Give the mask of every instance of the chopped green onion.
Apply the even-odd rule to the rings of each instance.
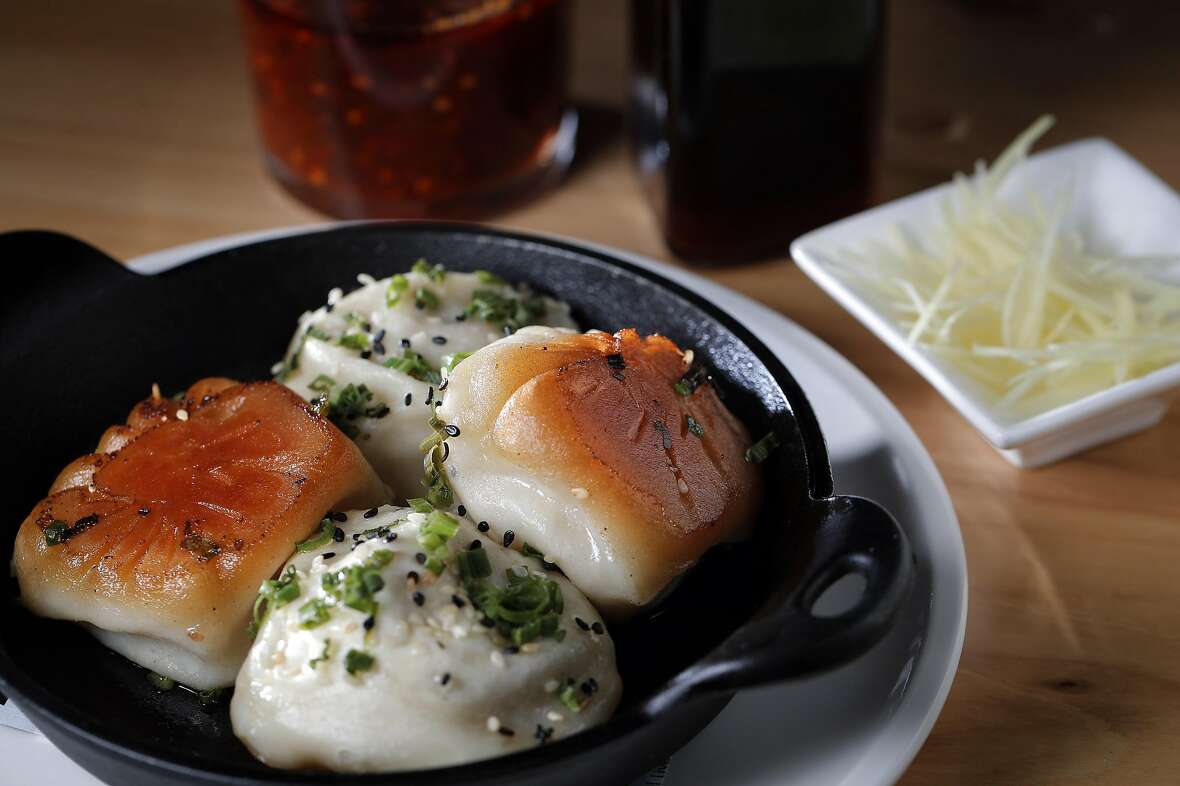
[[[474,550],[463,550],[456,553],[457,564],[460,575],[464,582],[468,582],[488,577],[492,574],[492,570],[489,559],[485,550],[481,548]]]
[[[411,498],[407,500],[407,504],[416,512],[421,513],[430,513],[434,508],[428,501],[422,498]]]
[[[421,258],[414,263],[411,269],[412,272],[428,275],[433,282],[440,283],[446,278],[446,269],[440,264],[431,265],[423,258]]]
[[[149,684],[158,691],[169,691],[175,688],[177,683],[174,679],[160,674],[153,671],[148,671],[147,678]]]
[[[325,639],[323,649],[320,655],[310,660],[309,664],[312,669],[317,668],[319,663],[327,661],[330,658],[332,641],[331,639]]]
[[[745,454],[745,461],[749,463],[759,464],[766,460],[771,453],[780,444],[776,435],[772,432],[769,432],[748,449]]]
[[[316,598],[309,601],[299,608],[299,621],[302,628],[311,629],[319,626],[329,621],[330,617],[330,607],[322,599]]]
[[[458,520],[440,510],[432,510],[419,530],[419,540],[428,557],[424,567],[439,576],[445,567],[445,561],[449,555],[448,542],[455,535],[459,528]]]
[[[393,308],[399,301],[401,296],[408,288],[409,282],[405,275],[397,274],[392,277],[386,291],[386,299],[387,307]]]
[[[482,283],[490,285],[506,285],[506,282],[499,276],[487,270],[477,269],[474,274],[478,280]]]
[[[577,681],[571,678],[567,678],[562,685],[558,692],[558,698],[565,707],[574,712],[580,712],[588,699],[588,697],[579,690]]]
[[[439,298],[434,292],[427,288],[423,287],[418,289],[415,294],[415,304],[417,308],[424,309],[437,310],[441,302]]]
[[[444,368],[449,372],[453,371],[456,366],[462,361],[471,356],[472,352],[457,352],[442,356],[442,368]]]
[[[308,387],[312,390],[318,392],[329,392],[332,387],[336,385],[336,381],[331,377],[323,374],[319,374]]]
[[[46,527],[43,532],[47,545],[52,546],[61,544],[68,540],[70,527],[67,522],[60,520],[54,520],[51,524]]]
[[[530,574],[526,569],[522,574],[510,569],[506,571],[508,583],[504,588],[486,582],[472,581],[467,582],[467,590],[474,606],[488,619],[492,621],[499,632],[518,646],[542,638],[562,639],[564,635],[559,626],[561,613],[564,607],[560,586],[547,578]],[[463,553],[476,554],[483,549]]]
[[[438,385],[441,381],[441,375],[437,370],[430,366],[422,355],[406,347],[401,358],[391,357],[384,362],[384,366],[406,374],[415,379]]]
[[[545,570],[550,571],[557,569],[557,565],[545,559],[545,554],[540,550],[534,547],[526,541],[522,543],[521,552],[523,556],[537,559]]]
[[[325,592],[337,602],[369,615],[375,615],[378,606],[373,596],[384,587],[385,583],[379,572],[394,558],[394,552],[385,549],[373,552],[361,565],[353,565],[335,572],[323,574],[321,581],[321,585]]]
[[[278,579],[264,581],[253,606],[252,619],[248,628],[249,636],[253,638],[264,623],[272,608],[278,608],[298,598],[301,592],[295,567],[291,565]]]
[[[544,298],[532,294],[519,298],[505,295],[495,290],[479,289],[473,293],[472,300],[465,311],[470,316],[475,316],[485,321],[502,327],[512,332],[524,326],[534,324],[545,316],[546,310]]]
[[[325,518],[321,520],[319,532],[313,535],[306,540],[297,544],[295,548],[297,552],[304,553],[317,549],[331,541],[335,528],[335,523],[329,518]]]
[[[219,544],[207,536],[196,532],[190,532],[182,539],[181,546],[195,555],[198,561],[205,562],[210,560],[219,554],[221,549]]]
[[[352,333],[343,335],[337,339],[337,344],[344,347],[362,351],[369,350],[371,345],[370,338],[367,333]]]
[[[689,431],[698,438],[703,438],[705,432],[703,427],[689,414],[686,418],[686,424]]]
[[[367,671],[371,669],[375,663],[374,657],[370,654],[364,651],[354,649],[350,649],[346,654],[345,659],[345,666],[347,671],[350,675],[354,675],[359,672]]]

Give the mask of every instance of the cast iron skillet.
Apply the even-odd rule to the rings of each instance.
[[[9,279],[2,291],[0,358],[7,384],[0,419],[9,449],[5,460],[7,533],[0,537],[0,565],[9,562],[14,531],[68,460],[91,450],[97,439],[157,382],[170,393],[203,376],[262,378],[282,354],[299,313],[320,303],[331,286],[349,287],[361,271],[381,277],[406,269],[420,256],[456,270],[486,269],[568,301],[581,325],[613,330],[625,327],[666,334],[707,364],[726,403],[757,436],[773,430],[782,445],[763,466],[768,494],[751,543],[713,550],[658,609],[631,623],[611,627],[626,692],[618,714],[608,724],[564,740],[487,762],[426,771],[360,776],[269,769],[254,760],[232,734],[225,703],[204,708],[186,691],[155,692],[142,670],[104,648],[77,625],[32,617],[15,602],[0,604],[0,685],[55,744],[84,767],[112,783],[223,784],[624,784],[665,759],[717,715],[736,690],[833,668],[865,652],[885,633],[911,584],[913,558],[903,532],[884,510],[863,498],[835,496],[823,435],[802,390],[781,363],[740,324],[703,299],[641,267],[573,245],[475,226],[434,223],[383,223],[351,226],[226,250],[156,276],[138,276],[81,241],[57,234],[31,231],[0,235],[0,255]],[[853,608],[833,618],[812,615],[813,602],[829,585],[849,572],[863,574],[867,589]]]

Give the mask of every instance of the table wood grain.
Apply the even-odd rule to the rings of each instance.
[[[970,617],[961,667],[945,710],[903,782],[914,785],[1180,783],[1180,410],[1146,432],[1045,469],[1020,471],[1003,462],[928,385],[781,258],[761,264],[705,270],[707,275],[778,310],[832,345],[865,372],[897,405],[936,459],[961,518],[970,572]],[[49,1],[6,3],[0,13],[0,229],[43,227],[72,233],[121,258],[225,233],[323,220],[282,193],[262,172],[235,9],[231,3],[152,0],[87,3]],[[1038,113],[1052,110],[1060,120],[1052,144],[1090,136],[1110,136],[1172,185],[1180,187],[1180,13],[1174,4],[1085,0],[895,0],[891,15],[887,116],[879,196],[885,200],[945,180],[952,171],[994,154]],[[562,187],[527,206],[496,218],[501,225],[583,238],[671,261],[630,167],[618,120],[626,88],[624,1],[580,0],[576,16],[574,95],[591,110],[593,145]],[[4,264],[52,264],[52,260],[7,260]]]

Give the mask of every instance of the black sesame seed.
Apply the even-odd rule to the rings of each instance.
[[[374,507],[367,510],[363,515],[364,518],[369,519],[375,517],[379,511],[379,507]]]
[[[612,377],[619,381],[625,381],[625,376],[622,370],[614,369],[611,373]]]
[[[440,684],[444,686],[448,684],[451,678],[451,674],[448,672],[442,675],[440,679]]]
[[[326,552],[322,554],[324,560],[330,559],[336,556],[336,552]]]
[[[594,678],[588,678],[587,680],[581,683],[580,688],[585,695],[590,696],[597,692],[598,688],[598,684]]]
[[[327,303],[325,306],[325,313],[331,313],[334,309],[336,304],[332,303]]]
[[[419,581],[419,574],[415,571],[412,570],[407,573],[407,578],[415,583]]]
[[[410,406],[412,403],[412,393],[406,393],[404,400],[405,406]]]
[[[615,369],[622,369],[626,367],[625,359],[622,354],[616,354],[607,355],[606,359],[609,366]]]
[[[384,338],[386,334],[386,329],[382,328],[374,337],[374,342],[381,342]]]
[[[348,518],[347,514],[343,512],[330,512],[328,515],[329,518],[336,522],[341,523],[347,522]]]
[[[390,410],[388,406],[383,404],[377,409],[366,412],[366,416],[377,419],[383,418],[389,414]]]
[[[466,602],[463,598],[456,594],[453,594],[451,599],[453,604],[458,608],[465,608]]]
[[[390,532],[385,538],[385,542],[392,542],[397,539],[398,536],[396,532]]]
[[[480,619],[480,624],[486,627],[491,628],[495,627],[496,623],[489,617],[485,616]]]
[[[345,541],[345,532],[340,528],[338,527],[333,530],[333,540],[338,543]]]
[[[461,517],[466,515],[466,509],[464,505],[461,504],[457,506],[457,514]]]
[[[514,736],[515,733],[513,729],[504,726],[500,726],[498,730],[498,734],[509,737]]]
[[[480,532],[484,533],[488,532],[490,527],[487,521],[481,521],[477,523],[477,528]]]
[[[579,628],[585,631],[589,631],[591,629],[589,624],[581,618],[575,616],[575,622]]]
[[[386,349],[384,344],[381,341],[377,340],[373,342],[373,352],[381,355],[386,354]]]
[[[441,335],[437,335],[432,337],[432,342],[437,345],[443,345],[447,343],[447,338]]]
[[[445,463],[449,457],[450,450],[449,443],[444,441],[442,444],[443,454],[440,460]],[[464,510],[462,506],[461,505],[459,509],[460,511]],[[460,515],[464,515],[462,512]]]
[[[456,437],[460,435],[460,429],[456,426],[452,424],[447,424],[444,426],[444,430],[449,437]]]
[[[429,385],[428,389],[428,393],[426,398],[425,403],[428,407],[432,403],[434,394],[434,387]]]
[[[467,317],[466,313],[460,313],[455,317],[455,321],[460,322],[461,322],[465,321]]]
[[[508,645],[504,650],[505,654],[512,655],[518,654],[520,651],[520,647],[515,645]]]
[[[544,744],[549,740],[552,735],[554,730],[553,727],[544,727],[538,723],[534,735],[539,744]]]
[[[477,540],[473,540],[468,546],[468,550],[479,550],[482,546],[481,541]]]
[[[506,547],[510,546],[514,540],[515,536],[514,532],[511,530],[506,530],[503,535],[502,544]]]
[[[150,514],[150,510],[147,506],[139,508],[138,513],[141,517],[145,517]]]
[[[363,626],[366,631],[372,630],[375,624],[375,616],[370,615],[363,621]]]
[[[360,353],[360,357],[363,359],[369,359],[372,355],[372,350],[362,350]]]
[[[421,552],[415,553],[415,559],[420,565],[424,565],[427,560],[427,555]]]
[[[410,339],[406,338],[402,338],[400,341],[400,346],[404,348],[411,348],[411,343]]]
[[[601,635],[605,633],[605,629],[601,622],[595,621],[591,626],[592,631],[596,634]]]
[[[418,606],[423,606],[425,599],[424,595],[419,591],[415,591],[412,596],[413,602]]]

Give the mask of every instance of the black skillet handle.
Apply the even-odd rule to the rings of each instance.
[[[759,613],[701,661],[679,675],[644,704],[644,712],[651,717],[688,698],[778,682],[835,667],[862,655],[884,636],[912,587],[914,558],[906,535],[890,514],[874,502],[855,496],[835,496],[813,502],[810,511],[815,532],[814,551],[800,579],[792,588],[772,597]],[[836,581],[849,574],[860,574],[866,580],[863,594],[853,607],[835,616],[817,616],[811,611],[816,601]]]

